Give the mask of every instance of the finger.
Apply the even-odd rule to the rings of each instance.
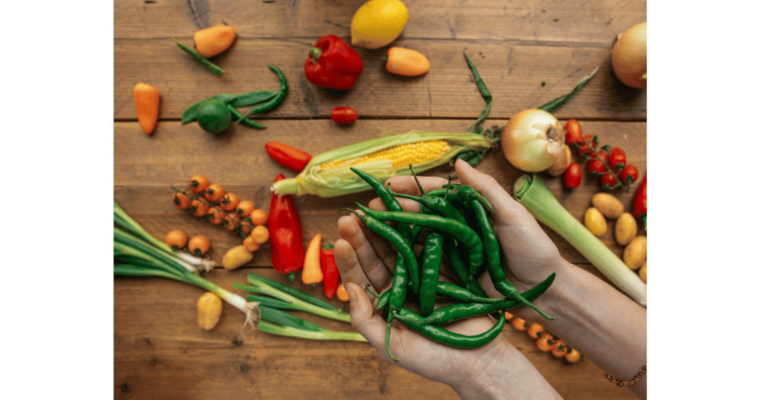
[[[385,181],[384,185],[387,187],[390,185],[392,190],[397,193],[401,193],[419,196],[420,194],[419,189],[415,181],[413,176],[394,176]],[[447,183],[448,179],[437,177],[418,177],[420,184],[425,192],[442,187],[442,185]]]
[[[350,319],[352,327],[364,337],[380,354],[384,353],[384,340],[386,323],[380,315],[376,314],[368,296],[360,286],[352,282],[348,282],[345,286],[347,292],[349,296],[350,308]]]
[[[366,277],[369,283],[377,290],[384,290],[391,282],[391,275],[385,264],[379,257],[375,250],[360,227],[362,225],[355,215],[341,217],[338,222],[338,228],[342,238],[346,240],[352,249],[363,273]],[[395,257],[393,262],[395,263]]]
[[[490,202],[493,207],[496,221],[508,225],[515,225],[536,224],[535,218],[520,204],[510,196],[496,180],[491,176],[478,171],[463,160],[458,160],[455,165],[456,170],[463,184],[471,186]]]
[[[420,203],[413,200],[401,198],[396,198],[402,208],[404,212],[420,213]],[[388,211],[384,204],[378,197],[369,202],[369,208],[380,211]]]
[[[372,231],[365,225],[359,221],[358,217],[353,216],[354,221],[355,220],[378,257],[383,263],[388,271],[392,272],[395,268],[396,257],[396,253],[387,241]],[[358,210],[359,213],[364,214],[361,210]]]
[[[334,249],[334,253],[335,259],[342,281],[345,284],[349,282],[353,282],[363,288],[369,285],[372,286],[360,264],[353,247],[347,241],[340,239],[335,242]]]

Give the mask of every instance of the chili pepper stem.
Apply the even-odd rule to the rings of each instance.
[[[292,273],[287,274],[288,279],[292,282],[295,280],[296,274],[295,272],[290,272]]]
[[[396,362],[400,361],[394,357],[391,353],[389,344],[390,342],[391,329],[391,324],[389,321],[386,325],[385,347],[389,358],[395,362]]]

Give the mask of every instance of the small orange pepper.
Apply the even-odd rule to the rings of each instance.
[[[404,76],[410,76],[410,77],[422,75],[426,73],[430,70],[430,62],[424,55],[414,50],[398,47],[393,47],[389,49],[386,59],[386,69],[391,73]]]
[[[142,129],[145,134],[151,134],[154,130],[157,122],[159,109],[159,101],[160,95],[158,89],[151,85],[143,83],[138,83],[134,88],[133,92],[134,96],[137,116],[139,122]]]
[[[198,54],[205,58],[209,58],[219,54],[231,46],[235,39],[236,35],[233,27],[225,25],[221,25],[208,28],[195,32],[194,37],[195,46]]]
[[[343,284],[341,283],[337,289],[336,295],[337,294],[338,299],[344,302],[348,302],[349,301],[349,297],[345,288]]]
[[[320,256],[321,234],[316,234],[308,245],[305,255],[302,273],[302,280],[304,284],[315,284],[321,282],[323,279],[323,275],[320,264]]]

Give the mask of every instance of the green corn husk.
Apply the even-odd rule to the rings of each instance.
[[[445,140],[449,145],[449,150],[441,156],[412,166],[416,174],[444,164],[462,152],[469,151],[486,152],[494,145],[494,141],[484,135],[472,133],[443,133],[412,131],[407,133],[369,140],[333,150],[314,157],[297,177],[281,180],[273,185],[275,192],[281,195],[294,194],[298,195],[313,194],[322,197],[332,197],[369,190],[370,186],[349,169],[352,167],[358,168],[382,181],[394,176],[411,175],[409,165],[400,166],[394,168],[390,160],[383,160],[351,165],[351,161],[357,160],[365,156],[400,145],[435,140]],[[323,170],[320,165],[339,160],[344,161],[341,165]]]

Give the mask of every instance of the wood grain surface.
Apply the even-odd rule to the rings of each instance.
[[[192,174],[203,173],[213,182],[269,211],[270,187],[275,174],[296,175],[273,162],[262,149],[265,142],[275,140],[318,154],[349,143],[411,131],[465,132],[484,106],[461,52],[468,50],[495,99],[486,126],[503,125],[514,112],[537,106],[570,90],[581,77],[599,65],[599,73],[556,116],[580,119],[585,133],[597,134],[603,143],[625,148],[629,162],[638,166],[642,178],[646,171],[646,92],[626,88],[615,79],[610,67],[610,48],[616,34],[646,19],[646,1],[523,0],[505,1],[405,1],[411,18],[396,45],[417,49],[431,59],[431,72],[420,78],[403,78],[386,73],[380,62],[387,48],[371,51],[357,48],[366,68],[353,89],[344,93],[314,87],[303,78],[305,55],[318,37],[332,32],[348,40],[351,17],[364,0],[346,1],[308,0],[115,0],[114,5],[114,195],[117,202],[153,235],[161,239],[172,228],[208,236],[212,242],[211,258],[219,262],[226,251],[243,239],[172,206],[170,185],[182,186]],[[244,315],[226,304],[220,324],[209,333],[197,327],[195,304],[203,290],[167,279],[114,278],[114,397],[121,399],[228,399],[457,398],[450,387],[426,380],[381,360],[367,343],[323,342],[279,337],[260,332],[240,333]],[[285,102],[273,112],[257,117],[268,129],[256,130],[237,125],[218,138],[204,132],[194,123],[183,126],[178,121],[186,106],[215,94],[277,88],[279,83],[267,64],[282,68],[291,86]],[[530,337],[507,326],[503,334],[520,349],[565,399],[633,399],[632,393],[605,382],[601,370],[585,359],[574,366],[538,351]],[[373,199],[372,192],[327,199],[307,195],[295,198],[304,227],[304,245],[317,232],[330,242],[338,239],[336,210]],[[196,29],[226,23],[236,28],[238,38],[231,48],[212,60],[228,72],[221,78],[211,75],[178,49],[169,38],[175,37],[190,46]],[[137,122],[131,88],[140,80],[155,85],[161,93],[160,122],[151,137],[143,134]],[[565,190],[560,179],[539,175],[573,216],[580,219],[601,187],[587,175],[580,188]],[[206,277],[229,290],[251,271],[284,282],[271,268],[270,248],[267,242],[247,265],[235,271],[216,269]],[[497,148],[478,165],[478,169],[493,176],[510,192],[521,172],[512,167]],[[558,235],[544,228],[567,260],[601,277],[597,270]],[[362,117],[352,126],[338,126],[328,119],[331,108],[346,105],[356,108]],[[296,315],[334,330],[351,330],[349,325],[302,313]],[[630,212],[637,182],[629,194],[613,191]],[[601,239],[617,254],[623,253],[609,231]],[[324,299],[320,286],[307,287],[297,281],[294,286]],[[425,174],[443,176],[452,172],[445,166]]]

